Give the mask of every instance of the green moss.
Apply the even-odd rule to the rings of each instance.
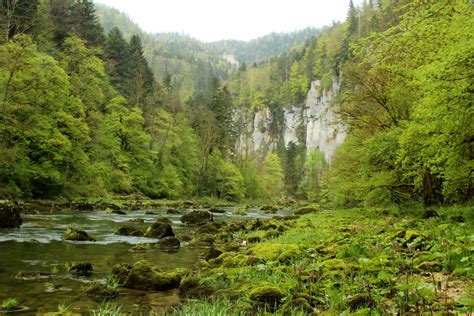
[[[254,307],[259,308],[267,309],[272,311],[276,309],[282,305],[283,299],[285,297],[285,293],[279,288],[274,286],[265,285],[265,286],[256,287],[250,292],[249,297]]]
[[[300,247],[296,244],[292,244],[270,243],[259,243],[254,246],[250,249],[250,253],[263,260],[268,261],[277,259],[282,253],[289,251],[299,251]]]
[[[312,213],[316,213],[320,211],[320,206],[318,205],[313,205],[311,206],[306,206],[299,208],[295,210],[295,215],[303,215]]]

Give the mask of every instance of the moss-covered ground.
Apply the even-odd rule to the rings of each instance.
[[[409,313],[472,313],[474,305],[474,269],[473,265],[474,241],[474,208],[439,209],[434,212],[361,209],[318,211],[299,217],[289,217],[262,223],[247,223],[234,231],[234,237],[241,242],[240,248],[226,251],[225,244],[216,244],[215,248],[223,252],[215,258],[208,257],[198,264],[199,268],[181,280],[181,294],[189,299],[185,304],[169,313],[180,315],[248,315],[272,313],[280,315],[337,314],[369,314],[373,315]],[[221,229],[236,228],[225,226]]]

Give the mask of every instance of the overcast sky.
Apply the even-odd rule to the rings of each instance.
[[[162,32],[181,32],[207,42],[223,39],[229,39],[250,40],[272,32],[286,32],[298,30],[311,26],[318,27],[329,25],[334,21],[341,21],[345,19],[347,13],[349,0],[219,0],[94,0],[98,2],[111,6],[124,12],[144,30],[151,33]],[[360,3],[364,0],[354,0],[355,5]]]

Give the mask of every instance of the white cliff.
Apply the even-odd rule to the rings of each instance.
[[[271,133],[272,115],[269,109],[265,107],[254,114],[252,119],[246,119],[242,112],[237,115],[241,120],[243,131],[240,136],[239,145],[239,150],[242,152],[250,151],[257,152],[265,152],[275,148],[281,136],[286,146],[291,142],[298,144],[304,143],[308,150],[314,149],[322,151],[325,155],[327,161],[330,162],[336,148],[342,144],[346,136],[346,127],[337,121],[337,116],[334,110],[336,106],[333,99],[340,87],[339,82],[334,80],[333,88],[320,93],[320,81],[313,81],[305,103],[298,106],[290,106],[284,109],[284,127],[280,135],[274,135]]]

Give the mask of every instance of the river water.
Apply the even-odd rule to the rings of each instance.
[[[141,219],[145,223],[131,225],[146,227],[161,217],[168,217],[172,222],[173,230],[178,237],[189,233],[180,220],[181,215],[166,214],[166,209],[131,211],[124,215],[113,214],[105,211],[84,212],[72,211],[57,211],[53,214],[44,213],[31,215],[22,215],[23,225],[17,229],[0,229],[0,302],[7,298],[16,298],[20,305],[29,309],[21,315],[34,315],[57,311],[60,305],[69,306],[69,311],[83,314],[98,307],[102,302],[95,301],[84,294],[84,288],[92,281],[105,282],[113,266],[118,263],[132,263],[144,259],[153,263],[163,270],[178,268],[191,268],[206,250],[189,248],[184,245],[179,251],[172,253],[163,252],[153,247],[146,253],[131,252],[130,248],[135,244],[144,243],[154,244],[157,240],[152,238],[120,236],[113,234],[120,226],[131,220]],[[159,311],[180,301],[177,290],[157,293],[121,289],[119,297],[113,300],[115,304],[122,306],[122,310],[137,312],[153,309]],[[69,226],[76,228],[80,227],[97,240],[96,242],[76,242],[62,241]],[[95,273],[90,277],[78,277],[69,273],[67,267],[80,262],[91,262]],[[216,221],[232,220],[239,218],[257,218],[271,217],[271,215],[261,214],[256,210],[250,210],[247,216],[237,216],[232,214],[232,208],[225,208],[226,214],[215,214]],[[53,275],[28,279],[16,277],[20,271],[27,272],[40,272]],[[156,214],[145,214],[149,210]]]

